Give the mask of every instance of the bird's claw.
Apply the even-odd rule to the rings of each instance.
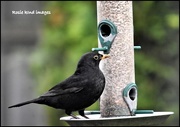
[[[74,115],[70,115],[73,117],[70,119],[80,119],[80,118]],[[85,116],[81,116],[87,119],[89,119],[89,117]]]
[[[87,119],[88,119],[90,118],[84,115],[83,117]]]
[[[74,115],[70,115],[73,117],[70,119],[80,119],[80,118]]]

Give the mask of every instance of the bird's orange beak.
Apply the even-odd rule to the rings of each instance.
[[[101,60],[111,57],[110,56],[109,54],[103,54],[103,57],[102,55]]]

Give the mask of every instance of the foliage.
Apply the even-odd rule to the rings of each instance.
[[[136,83],[138,86],[138,109],[151,109],[159,111],[172,111],[176,112],[169,122],[170,125],[179,123],[178,102],[179,92],[178,87],[179,77],[177,69],[179,69],[179,64],[178,60],[179,54],[178,41],[179,43],[179,6],[179,2],[169,1],[133,1],[134,25],[134,39],[135,45],[139,45],[142,47],[140,51],[135,51],[135,69]],[[75,70],[77,62],[83,53],[90,51],[92,47],[97,47],[97,31],[96,8],[96,1],[53,1],[51,2],[46,2],[45,10],[50,10],[52,14],[46,16],[42,23],[43,23],[42,35],[36,50],[33,54],[31,59],[32,61],[32,71],[36,78],[38,83],[37,90],[38,95],[46,91],[57,83],[63,80],[72,74]],[[49,125],[65,125],[67,124],[56,119],[65,115],[62,110],[58,111],[52,108],[46,107],[49,118]],[[92,110],[99,110],[98,102],[87,109]]]
[[[171,122],[169,121],[169,125],[177,125],[179,122],[179,88],[179,54],[179,10],[178,2],[172,1],[146,1],[140,2],[136,1],[138,2],[134,2],[134,7],[133,11],[134,15],[134,37],[135,45],[141,45],[141,51],[135,51],[135,69],[136,82],[138,86],[138,109],[152,109],[156,111],[172,111],[176,114],[170,117]]]
[[[32,57],[32,70],[37,79],[38,87],[37,91],[38,95],[44,91],[46,91],[59,82],[65,79],[71,75],[75,71],[77,63],[82,54],[91,50],[92,47],[97,47],[97,22],[95,17],[96,15],[96,9],[95,2],[62,1],[55,1],[51,2],[47,2],[44,10],[50,10],[52,15],[47,15],[45,19],[43,20],[43,24],[42,35],[38,46]],[[61,110],[57,112],[57,110],[47,107],[48,114],[49,118],[49,125],[66,125],[57,119],[61,117],[65,116],[64,111]]]

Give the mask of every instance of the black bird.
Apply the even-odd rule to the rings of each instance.
[[[105,85],[105,78],[102,72],[99,67],[99,64],[102,59],[109,57],[108,55],[102,55],[97,52],[91,52],[84,54],[79,61],[76,70],[74,74],[68,78],[54,86],[49,91],[42,95],[37,98],[27,101],[14,105],[8,107],[8,108],[19,107],[31,103],[42,104],[58,109],[64,109],[66,114],[71,116],[76,119],[78,119],[79,118],[71,113],[74,111],[78,111],[80,115],[86,118],[89,118],[84,114],[84,110],[98,100],[98,99],[101,95],[104,89]]]

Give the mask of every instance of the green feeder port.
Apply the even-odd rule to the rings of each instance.
[[[114,40],[117,34],[117,29],[116,27],[111,21],[107,20],[103,20],[99,23],[98,28],[98,37],[101,44],[102,48],[92,48],[92,51],[103,51],[105,55],[106,54],[107,54],[111,51],[109,51]]]

